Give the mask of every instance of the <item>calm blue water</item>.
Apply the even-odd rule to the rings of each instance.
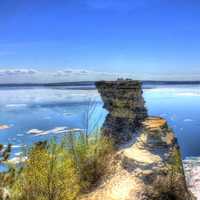
[[[183,158],[194,156],[200,156],[200,147],[199,143],[200,139],[200,85],[193,86],[185,85],[180,86],[166,86],[158,87],[153,89],[145,90],[144,95],[149,113],[152,115],[158,115],[162,117],[166,118],[170,126],[174,131],[178,139],[180,145]]]
[[[17,157],[23,150],[24,145],[28,146],[33,143],[38,141],[45,140],[52,137],[61,138],[69,129],[74,128],[84,129],[86,126],[86,114],[88,110],[89,102],[95,102],[93,107],[95,107],[94,111],[89,121],[90,128],[92,129],[98,121],[98,126],[101,126],[107,113],[102,107],[102,102],[96,90],[79,90],[77,89],[73,90],[64,88],[66,87],[54,88],[44,88],[40,87],[32,88],[26,88],[22,87],[20,88],[0,88],[0,125],[6,125],[10,127],[7,129],[0,130],[0,144],[6,144],[11,143],[13,146],[11,159]]]
[[[84,117],[88,104],[87,102],[91,99],[96,101],[96,108],[91,121],[96,122],[97,120],[100,127],[106,115],[106,111],[102,107],[102,102],[96,90],[89,90],[67,89],[66,87],[48,88],[37,87],[33,88],[12,88],[0,87],[0,125],[7,125],[11,128],[0,130],[0,143],[4,144],[13,143],[13,152],[12,157],[18,155],[21,150],[21,146],[30,144],[37,141],[46,139],[53,136],[62,137],[68,128],[84,128]],[[183,158],[190,156],[200,156],[200,147],[199,143],[200,139],[200,85],[184,85],[180,86],[174,85],[172,86],[159,86],[148,89],[144,89],[144,95],[149,114],[159,116],[166,118],[168,122],[175,132],[181,148]],[[30,133],[40,133],[39,136]]]

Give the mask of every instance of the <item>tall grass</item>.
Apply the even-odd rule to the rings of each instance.
[[[111,154],[113,150],[112,142],[106,138],[101,136],[87,136],[81,132],[77,134],[71,132],[65,136],[62,142],[58,143],[54,140],[46,144],[33,146],[28,152],[28,158],[16,175],[14,184],[12,185],[11,192],[11,199],[14,200],[74,200],[81,194],[87,192],[92,186],[96,184],[106,171],[108,163],[108,158]]]
[[[15,184],[13,185],[11,195],[13,200],[49,200],[71,200],[75,198],[79,190],[77,173],[76,173],[73,161],[66,151],[59,145],[53,142],[52,142],[45,146],[40,146],[36,145],[28,151],[28,159],[17,175]]]
[[[68,150],[70,153],[75,163],[76,168],[79,174],[80,180],[81,191],[86,191],[99,180],[100,177],[103,176],[107,169],[107,165],[108,157],[112,154],[113,150],[113,145],[111,140],[105,137],[99,136],[99,134],[93,135],[89,137],[82,134],[81,133],[78,137],[72,134],[69,134],[66,139],[65,141],[70,141],[70,147]],[[69,145],[66,146],[69,147]]]

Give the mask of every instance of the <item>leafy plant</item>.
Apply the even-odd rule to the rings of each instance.
[[[12,168],[9,166],[7,166],[8,170],[7,172],[0,172],[0,200],[3,199],[7,198],[9,195],[5,193],[6,186],[7,187],[8,187],[12,184],[14,180],[15,172],[14,168]],[[4,147],[1,143],[0,146],[0,165],[4,164],[5,165],[9,158],[11,151],[11,144],[10,144],[6,147]]]
[[[85,137],[84,133],[76,134],[72,132],[67,135],[60,144],[54,140],[45,144],[37,144],[28,151],[27,160],[17,174],[15,183],[14,183],[11,191],[13,200],[75,200],[81,192],[87,192],[104,174],[107,168],[108,157],[112,151],[112,143],[106,138],[99,136],[95,136]]]
[[[100,134],[93,135],[88,138],[84,136],[84,133],[80,133],[79,137],[74,136],[73,134],[69,134],[66,139],[66,141],[70,141],[70,146],[69,151],[74,160],[75,164],[76,164],[76,168],[79,174],[81,190],[83,191],[87,191],[93,185],[104,175],[107,169],[107,165],[109,158],[113,151],[113,145],[111,140],[105,137],[99,136]]]
[[[28,155],[28,159],[25,164],[18,176],[14,185],[12,189],[12,200],[22,200],[74,200],[79,192],[79,181],[77,173],[75,169],[74,162],[69,155],[68,152],[63,149],[62,146],[52,141],[49,145],[45,147],[39,146],[35,146],[29,151]]]

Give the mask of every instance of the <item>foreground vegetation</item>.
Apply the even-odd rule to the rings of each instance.
[[[27,160],[15,169],[11,168],[9,172],[1,175],[5,184],[0,187],[9,190],[9,199],[16,200],[72,200],[77,199],[80,195],[89,191],[106,172],[109,158],[113,150],[112,142],[106,138],[101,136],[99,133],[89,137],[81,132],[76,134],[72,132],[65,136],[63,140],[60,142],[53,140],[50,142],[40,142],[36,144],[26,152]],[[9,176],[8,181],[4,178]],[[2,195],[0,199],[4,199]]]

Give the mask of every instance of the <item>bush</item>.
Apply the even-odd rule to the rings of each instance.
[[[4,145],[0,144],[0,165],[3,164],[7,167],[8,171],[6,172],[0,172],[0,200],[3,199],[5,199],[8,195],[6,188],[13,184],[15,172],[15,170],[8,165],[7,166],[7,162],[9,158],[11,151],[11,147],[10,143],[6,148]]]
[[[74,159],[76,166],[78,173],[79,171],[80,182],[81,192],[85,192],[93,186],[105,173],[107,171],[108,163],[109,158],[113,151],[113,146],[111,140],[105,137],[90,137],[88,141],[87,142],[87,138],[82,135],[78,138],[74,138],[69,140],[73,146],[71,146],[70,150],[71,154]],[[68,137],[72,137],[69,133]]]
[[[79,191],[79,181],[75,166],[73,161],[66,151],[59,145],[55,143],[51,143],[48,147],[45,148],[36,146],[29,151],[28,155],[28,159],[18,176],[14,185],[12,189],[12,199],[15,200],[71,200],[75,199]]]
[[[90,136],[86,138],[84,133],[75,134],[70,132],[63,140],[60,144],[53,141],[49,143],[41,143],[36,145],[28,151],[27,160],[19,171],[14,184],[11,190],[13,200],[75,200],[81,192],[87,192],[104,174],[107,168],[108,157],[112,151],[112,143],[107,138]]]

